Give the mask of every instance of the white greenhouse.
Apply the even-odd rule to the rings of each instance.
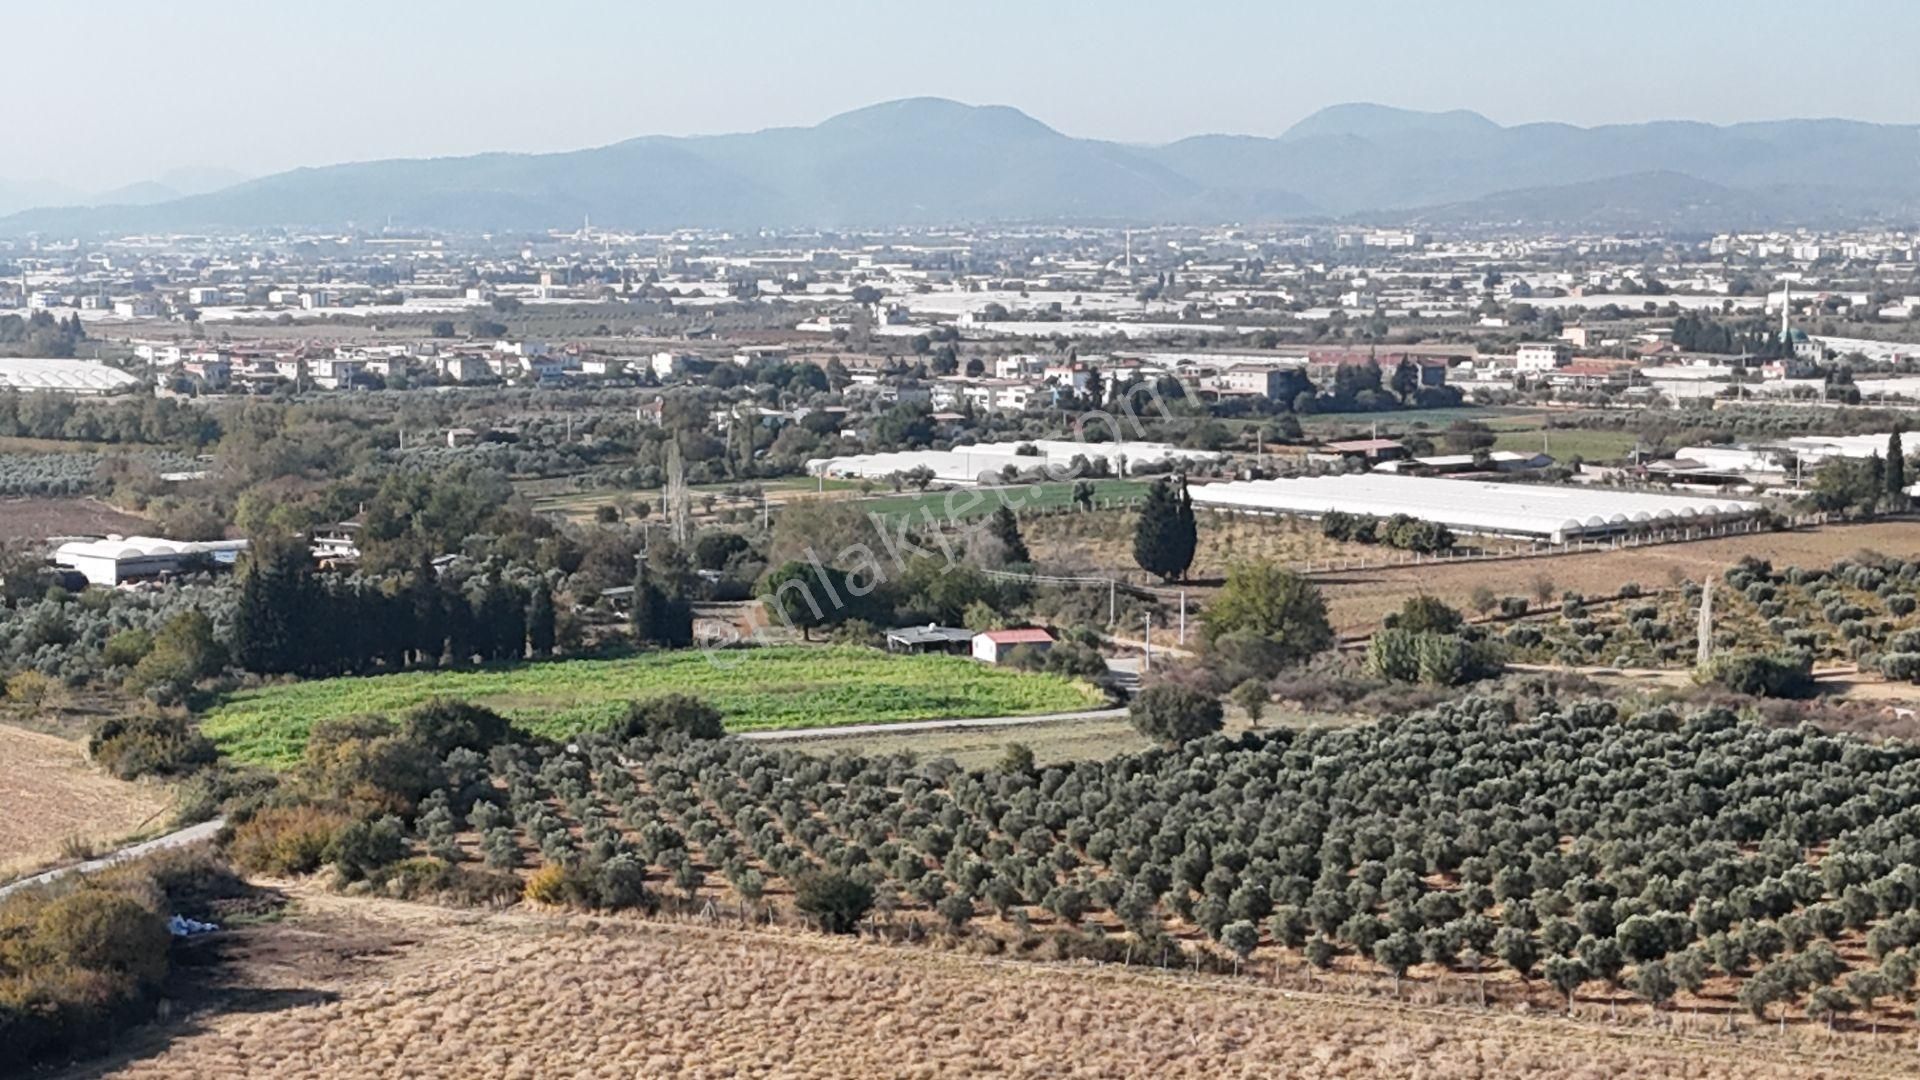
[[[957,446],[949,451],[904,451],[809,460],[809,472],[823,476],[877,479],[923,467],[931,469],[938,481],[949,483],[978,483],[988,473],[997,477],[1007,465],[1023,471],[1046,464],[1063,472],[1069,469],[1075,456],[1084,456],[1091,461],[1105,456],[1113,473],[1130,472],[1139,466],[1177,460],[1207,461],[1217,458],[1219,454],[1145,442],[1089,442],[1045,439]],[[1020,447],[1032,447],[1033,453],[1023,455],[1015,452]]]
[[[127,391],[139,385],[140,380],[132,374],[96,361],[58,358],[0,358],[0,389],[27,391],[52,391],[86,395],[101,395]]]
[[[1593,487],[1527,485],[1369,473],[1196,485],[1191,490],[1194,505],[1213,509],[1317,517],[1333,511],[1384,517],[1401,514],[1443,525],[1457,532],[1533,538],[1556,543],[1608,535],[1638,527],[1670,527],[1723,522],[1748,517],[1765,509],[1761,502],[1650,493]]]

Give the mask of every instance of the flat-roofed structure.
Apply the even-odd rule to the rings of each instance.
[[[1195,485],[1190,491],[1194,505],[1211,509],[1317,517],[1334,511],[1383,517],[1401,514],[1440,524],[1458,532],[1521,537],[1558,543],[1576,539],[1599,537],[1643,527],[1668,527],[1721,522],[1749,517],[1765,508],[1759,502],[1586,487],[1516,484],[1367,473],[1359,474]]]

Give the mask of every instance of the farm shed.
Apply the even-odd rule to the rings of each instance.
[[[1522,537],[1555,542],[1604,536],[1638,527],[1669,527],[1722,522],[1751,516],[1764,508],[1757,502],[1585,487],[1533,485],[1368,473],[1357,475],[1247,481],[1193,486],[1190,490],[1194,505],[1213,509],[1317,517],[1333,511],[1386,517],[1401,514],[1441,524],[1458,532]]]
[[[1013,649],[1023,646],[1042,651],[1049,650],[1054,642],[1051,632],[1043,628],[1014,629],[986,631],[972,636],[972,654],[974,659],[993,664],[1001,663]]]
[[[964,628],[946,627],[930,624],[924,626],[907,627],[889,630],[886,635],[888,651],[914,654],[931,652],[965,654],[970,651],[974,633]]]

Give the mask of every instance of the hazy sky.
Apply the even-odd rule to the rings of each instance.
[[[1360,99],[1417,108],[1473,108],[1503,123],[1553,119],[1586,125],[1663,118],[1735,120],[1831,115],[1890,122],[1920,122],[1920,3],[1913,0],[1532,0],[1160,2],[685,0],[670,4],[552,0],[285,0],[59,3],[6,0],[0,28],[10,45],[0,66],[0,100],[9,104],[0,180],[49,180],[93,192],[183,167],[222,166],[256,174],[302,165],[383,157],[576,148],[648,133],[705,133],[811,123],[848,108],[915,94],[1017,106],[1066,133],[1148,143],[1204,131],[1273,134],[1324,105]]]

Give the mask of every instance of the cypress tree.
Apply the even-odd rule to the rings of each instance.
[[[1907,483],[1905,469],[1905,461],[1901,433],[1897,430],[1890,434],[1888,443],[1886,464],[1884,476],[1887,494],[1892,504],[1897,507],[1905,505]]]
[[[1001,543],[1007,563],[1028,565],[1033,560],[1020,532],[1016,516],[1010,507],[1003,505],[992,514],[989,523],[989,533]]]
[[[463,597],[469,630],[468,654],[476,657],[483,663],[496,656],[497,648],[495,633],[496,627],[489,604],[489,590],[483,581],[478,587]]]
[[[527,636],[533,655],[537,657],[548,657],[553,651],[556,638],[556,616],[551,592],[545,580],[538,580],[529,594],[526,614]]]
[[[475,648],[484,658],[494,660],[512,660],[524,658],[526,646],[525,600],[514,586],[505,580],[498,568],[489,572],[480,590],[473,598],[473,612],[477,628]]]
[[[1137,522],[1133,549],[1139,567],[1170,581],[1182,577],[1191,565],[1197,545],[1197,528],[1190,498],[1183,477],[1160,479],[1150,488]]]
[[[411,653],[410,661],[415,666],[437,664],[445,651],[447,640],[446,616],[437,574],[428,556],[421,553],[405,596],[410,622],[409,646]]]
[[[643,572],[636,580],[633,598],[632,623],[636,640],[643,644],[652,644],[667,648],[691,646],[693,639],[693,616],[691,604],[677,596],[670,595],[659,586],[646,579]]]
[[[478,633],[467,598],[461,592],[456,582],[442,578],[439,585],[439,610],[444,628],[448,655],[453,663],[466,663],[479,650]]]
[[[307,550],[297,542],[274,538],[257,544],[246,565],[233,627],[233,655],[241,667],[257,673],[274,674],[301,670],[310,662],[309,649],[313,618],[325,615],[310,579]]]

